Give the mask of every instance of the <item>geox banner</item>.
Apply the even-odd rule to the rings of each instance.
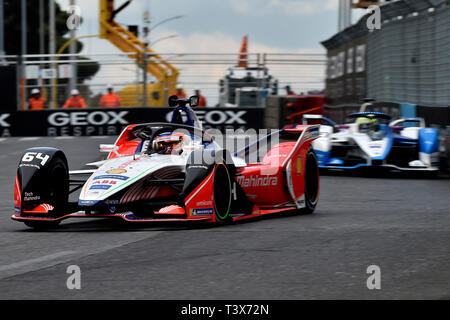
[[[85,136],[108,135],[118,135],[126,125],[153,122],[169,122],[173,109],[169,108],[115,108],[113,109],[84,109],[62,110],[25,111],[0,113],[0,136],[4,137],[11,136]],[[206,108],[194,110],[202,123],[205,129],[213,128],[221,130],[230,129],[260,129],[264,127],[264,110],[256,108]]]

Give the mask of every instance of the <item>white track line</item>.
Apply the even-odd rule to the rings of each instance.
[[[130,239],[120,240],[117,243],[109,244],[105,246],[86,247],[85,243],[75,251],[69,250],[61,251],[35,258],[0,266],[0,279],[8,278],[22,274],[35,271],[54,266],[58,264],[65,263],[69,261],[75,261],[89,255],[101,254],[103,252],[117,248],[125,245],[154,237],[163,232],[161,231],[154,231],[150,233],[147,231],[133,233],[133,238]]]
[[[22,137],[24,138],[20,138],[17,140],[22,141],[32,141],[40,139],[40,137]]]
[[[55,137],[54,139],[61,140],[70,139],[74,139],[74,137],[72,136],[57,136],[59,137]]]
[[[14,263],[8,265],[0,266],[0,272],[2,272],[13,269],[17,269],[25,266],[42,262],[50,260],[53,260],[62,256],[70,255],[76,253],[76,251],[63,251],[48,255],[47,255],[37,258]]]
[[[22,261],[6,265],[0,266],[0,279],[10,277],[15,275],[29,272],[52,266],[63,261],[67,261],[68,257],[67,256],[73,255],[77,253],[76,251],[62,251],[32,259]]]
[[[110,136],[91,136],[88,138],[93,139],[103,139],[110,138]]]
[[[2,142],[8,139],[4,138],[0,138],[0,142]]]

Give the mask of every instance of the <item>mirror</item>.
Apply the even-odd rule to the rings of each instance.
[[[178,96],[174,95],[173,95],[169,97],[168,102],[168,103],[170,107],[174,107],[178,105]]]
[[[99,147],[99,151],[102,152],[110,153],[112,152],[116,154],[119,158],[120,154],[118,152],[119,147],[113,144],[100,144]]]
[[[198,105],[199,101],[199,96],[193,95],[195,96],[191,96],[189,99],[189,103],[191,107],[194,107]]]
[[[118,147],[116,145],[112,144],[100,144],[99,147],[99,151],[102,152],[112,152],[118,149]]]

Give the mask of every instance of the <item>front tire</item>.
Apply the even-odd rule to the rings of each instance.
[[[51,163],[49,167],[49,173],[48,194],[48,203],[54,207],[51,214],[55,217],[60,217],[64,215],[66,211],[68,200],[69,187],[68,182],[69,175],[68,174],[68,169],[66,163],[62,159],[58,158],[54,158]]]
[[[68,177],[69,177],[67,163],[59,157],[55,157],[48,166],[46,174],[46,183],[43,187],[44,201],[55,208],[49,212],[49,217],[56,218],[63,216],[67,207],[69,190]],[[24,222],[26,226],[36,229],[50,229],[55,228],[60,224],[60,220],[54,221],[29,220]]]
[[[232,206],[233,188],[231,180],[230,173],[225,163],[220,163],[216,166],[215,171],[213,185],[214,209],[216,221],[221,224],[227,223],[231,221],[230,212],[231,214]]]

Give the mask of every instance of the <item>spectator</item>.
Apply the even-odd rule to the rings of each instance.
[[[176,89],[177,91],[176,90],[176,95],[177,95],[179,99],[185,99],[186,97],[186,95],[181,85],[177,85]]]
[[[276,79],[273,84],[272,91],[272,95],[278,95],[278,82]]]
[[[79,96],[79,92],[77,89],[73,89],[72,91],[71,89],[71,98],[67,99],[65,103],[62,108],[87,108],[84,98],[83,98]]]
[[[28,101],[28,109],[31,110],[43,110],[45,107],[46,100],[40,95],[40,90],[38,89],[33,89],[31,93],[31,96]]]
[[[112,85],[108,85],[107,88],[107,93],[101,97],[100,104],[101,107],[120,107],[121,105],[121,101],[120,96],[115,93],[114,93]]]
[[[205,107],[207,106],[207,102],[206,98],[202,95],[200,94],[200,90],[198,89],[195,90],[195,96],[196,94],[199,98],[199,101],[197,106],[200,107]]]
[[[286,90],[286,94],[289,95],[295,95],[295,92],[292,91],[290,86],[288,85],[286,85],[285,88]]]

